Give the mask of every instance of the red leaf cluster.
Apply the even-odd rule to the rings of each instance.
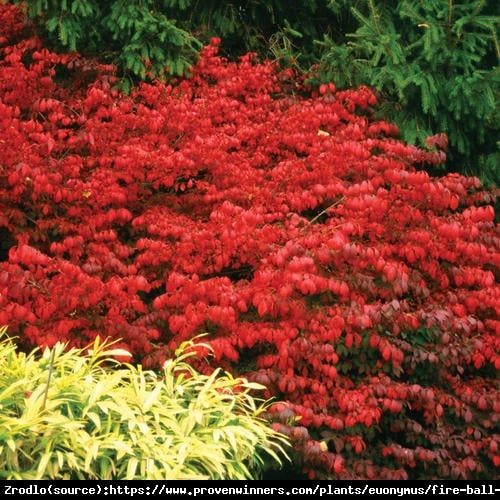
[[[452,174],[439,178],[430,177],[420,166],[442,161],[444,151],[424,151],[398,141],[395,126],[373,118],[377,100],[368,87],[338,92],[333,84],[311,92],[292,71],[279,71],[270,63],[257,64],[251,54],[231,63],[217,55],[217,42],[205,48],[191,78],[169,84],[143,84],[128,97],[115,90],[113,68],[72,55],[53,54],[25,30],[19,10],[3,4],[0,9],[0,77],[0,232],[2,239],[0,270],[0,321],[24,344],[51,345],[60,340],[82,347],[99,335],[117,339],[146,367],[160,367],[181,342],[203,332],[215,355],[210,362],[200,350],[197,363],[205,371],[212,362],[266,385],[265,396],[283,400],[270,409],[272,424],[292,438],[303,473],[316,478],[490,478],[498,474],[500,401],[498,387],[500,320],[500,232],[492,205],[496,194],[483,189],[478,179]],[[446,139],[437,135],[430,143],[443,147]]]

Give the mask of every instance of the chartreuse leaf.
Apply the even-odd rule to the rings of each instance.
[[[0,333],[0,429],[0,477],[6,479],[250,479],[264,462],[259,455],[266,455],[280,464],[287,456],[288,441],[270,428],[260,417],[268,403],[251,398],[250,392],[260,389],[259,385],[235,378],[219,369],[208,375],[200,375],[186,362],[193,354],[191,342],[186,343],[174,359],[168,360],[161,375],[132,365],[117,363],[111,355],[123,356],[125,352],[97,339],[89,349],[70,349],[61,343],[42,352],[34,351],[28,354],[17,354],[12,340],[5,338],[5,328]],[[53,371],[47,386],[49,368]]]

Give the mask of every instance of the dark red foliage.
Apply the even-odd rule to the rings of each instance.
[[[278,72],[271,63],[257,64],[251,54],[232,64],[217,56],[216,43],[205,48],[191,79],[169,85],[143,84],[128,97],[114,89],[113,68],[72,55],[54,55],[27,33],[17,9],[0,6],[0,229],[3,257],[0,266],[0,322],[25,345],[51,346],[59,340],[84,347],[98,335],[117,339],[146,367],[159,367],[183,341],[207,331],[203,340],[214,348],[214,358],[206,361],[199,347],[198,368],[206,371],[216,364],[267,386],[264,395],[283,401],[271,407],[272,424],[291,437],[297,452],[295,465],[311,478],[489,478],[497,476],[500,463],[498,424],[500,408],[498,385],[500,322],[500,229],[494,218],[495,193],[483,189],[478,179],[451,174],[437,179],[418,168],[444,160],[445,137],[438,135],[429,141],[439,149],[421,150],[398,141],[394,125],[374,120],[375,95],[367,88],[338,92],[333,84],[312,92],[292,72]]]

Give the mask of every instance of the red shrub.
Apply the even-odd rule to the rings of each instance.
[[[397,141],[395,126],[372,119],[376,98],[368,88],[336,92],[334,85],[322,87],[317,95],[303,86],[294,74],[277,72],[270,63],[256,64],[250,54],[234,64],[217,57],[217,47],[208,45],[191,78],[171,85],[143,84],[128,97],[115,90],[112,68],[74,56],[47,52],[36,38],[25,36],[18,11],[9,6],[1,6],[0,25],[8,27],[0,38],[0,226],[4,256],[0,266],[0,321],[25,344],[51,345],[60,340],[82,347],[98,335],[119,339],[145,367],[159,367],[182,341],[205,331],[215,353],[213,362],[266,385],[265,396],[284,400],[272,408],[273,421],[297,446],[297,466],[312,478],[490,478],[498,474],[498,423],[500,403],[496,374],[499,367],[500,301],[500,230],[494,219],[494,193],[483,190],[478,180],[453,174],[434,179],[418,167],[443,160],[442,150],[424,151]],[[200,369],[209,369],[200,354]]]

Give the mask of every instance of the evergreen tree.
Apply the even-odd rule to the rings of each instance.
[[[395,0],[383,1],[367,0],[350,9],[358,24],[358,28],[347,36],[347,41],[339,43],[326,36],[321,44],[324,49],[319,75],[319,81],[334,81],[337,87],[343,88],[366,84],[379,89],[383,104],[379,112],[385,118],[398,124],[405,141],[426,145],[426,137],[443,132],[448,135],[447,170],[482,176],[484,182],[500,184],[500,151],[498,139],[500,116],[500,72],[498,62],[500,57],[498,8],[486,0],[469,1],[437,0]]]

